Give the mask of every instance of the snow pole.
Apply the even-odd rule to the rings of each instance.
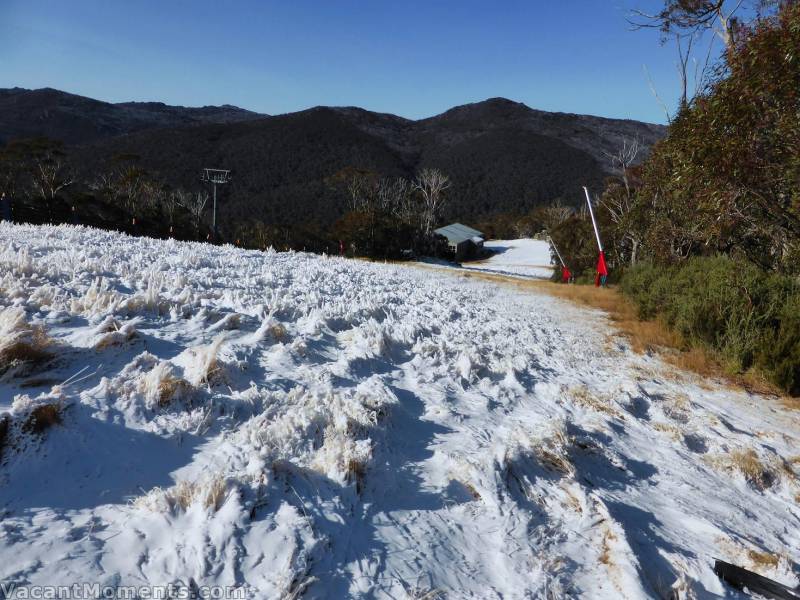
[[[605,284],[608,273],[602,243],[600,238],[599,231],[593,211],[589,192],[586,186],[583,187],[585,193],[592,223],[598,246],[599,252],[597,267],[597,273],[595,281],[595,286],[598,287]]]
[[[599,231],[597,225],[593,212],[592,205],[588,189],[584,186],[583,188],[585,192],[588,207],[592,223],[598,246],[600,253],[604,252],[603,251],[602,243],[599,235]]]
[[[554,241],[550,237],[549,240],[558,257],[562,267],[562,282],[568,283],[572,275],[565,263]]]
[[[552,238],[549,238],[549,242],[553,247],[559,260],[561,265],[565,266],[564,262],[556,245]]]

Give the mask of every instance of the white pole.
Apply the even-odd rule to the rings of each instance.
[[[214,236],[216,241],[217,234],[216,225],[216,206],[217,202],[216,185],[216,181],[213,184],[213,206],[212,227]]]
[[[603,253],[603,249],[599,234],[598,228],[596,222],[593,212],[592,205],[588,189],[584,186],[583,188],[585,192],[586,197],[589,210],[592,222],[598,245],[599,251]]]
[[[551,238],[550,240],[549,240],[553,247],[559,259],[562,266],[566,268],[566,266],[564,262],[556,245]]]

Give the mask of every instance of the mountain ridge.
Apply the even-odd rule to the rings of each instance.
[[[156,175],[170,186],[197,190],[200,170],[211,166],[232,169],[235,178],[223,191],[222,222],[258,219],[273,223],[317,222],[328,225],[344,214],[347,204],[343,188],[332,184],[338,174],[349,168],[368,170],[382,176],[412,178],[421,168],[432,167],[446,172],[453,181],[446,218],[473,220],[504,212],[522,213],[557,200],[571,205],[581,202],[583,184],[599,190],[613,169],[608,156],[620,148],[624,140],[639,139],[644,153],[664,135],[664,126],[628,120],[541,111],[502,97],[456,106],[436,116],[416,120],[354,107],[319,106],[295,112],[269,116],[227,106],[198,108],[174,107],[160,103],[131,103],[111,104],[49,90],[26,93],[17,90],[18,104],[33,98],[32,114],[55,110],[62,135],[76,168],[89,178],[114,168],[115,156],[136,156],[141,168]],[[15,126],[32,134],[58,138],[48,127],[51,121],[20,117]],[[9,115],[2,110],[9,91],[0,89],[0,139],[9,137]],[[48,101],[56,104],[57,110],[46,107]]]
[[[83,144],[143,130],[168,127],[209,123],[227,123],[261,118],[268,116],[230,105],[193,107],[173,106],[158,102],[133,102],[111,103],[47,87],[32,90],[16,87],[12,88],[0,88],[0,145],[16,138],[33,137],[47,137],[60,140],[69,145]]]

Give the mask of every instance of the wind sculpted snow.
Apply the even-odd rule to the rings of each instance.
[[[799,582],[793,568],[800,550],[797,417],[772,402],[669,371],[656,357],[635,355],[597,312],[572,307],[559,300],[443,270],[435,271],[295,253],[262,252],[140,238],[82,228],[2,225],[0,229],[0,324],[9,343],[0,345],[0,490],[0,581],[21,586],[94,582],[104,586],[234,586],[251,598],[592,598],[737,597],[712,574],[713,556],[747,566],[793,586]]]

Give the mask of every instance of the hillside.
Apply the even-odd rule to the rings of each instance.
[[[580,116],[543,113],[506,100],[496,99],[460,108],[419,122],[353,108],[319,108],[242,123],[152,131],[106,140],[78,150],[80,164],[95,165],[123,153],[142,157],[141,164],[179,185],[196,186],[198,172],[207,165],[232,169],[235,179],[225,190],[225,219],[239,219],[255,216],[270,222],[292,223],[310,218],[326,224],[342,214],[344,202],[342,190],[331,185],[331,177],[348,166],[371,170],[385,176],[411,176],[422,167],[437,167],[449,175],[453,181],[446,218],[472,219],[501,212],[523,212],[559,199],[567,203],[580,203],[582,184],[598,190],[611,166],[603,151],[611,151],[626,138],[639,137],[646,149],[661,136],[661,126]]]
[[[0,136],[47,135],[80,145],[72,150],[76,167],[88,178],[110,167],[117,155],[141,156],[140,165],[172,185],[198,190],[198,177],[203,167],[223,167],[234,171],[234,181],[223,190],[222,223],[254,218],[291,225],[311,220],[326,226],[342,214],[345,194],[331,182],[340,170],[350,167],[372,170],[384,176],[412,177],[422,167],[438,167],[453,179],[447,218],[473,219],[502,212],[521,213],[559,199],[570,204],[581,202],[582,184],[599,190],[611,165],[606,153],[614,152],[625,139],[639,138],[645,151],[664,134],[661,126],[631,121],[539,111],[502,98],[457,107],[432,118],[415,121],[352,107],[319,107],[295,113],[268,117],[229,107],[185,108],[136,103],[110,105],[49,90],[0,94],[15,110],[0,113]],[[57,108],[47,105],[58,100]]]
[[[3,507],[0,543],[0,579],[6,587],[92,582],[110,587],[175,585],[180,597],[201,596],[207,586],[235,586],[247,598],[572,598],[611,599],[744,597],[725,588],[712,571],[715,556],[795,586],[792,559],[799,555],[796,415],[771,400],[678,372],[651,353],[636,355],[603,315],[534,291],[462,276],[463,272],[379,264],[293,252],[277,253],[141,238],[83,228],[0,224],[0,503]]]
[[[68,144],[81,144],[148,129],[191,125],[206,123],[227,123],[260,118],[264,116],[233,106],[209,106],[196,108],[165,105],[157,102],[131,102],[114,104],[48,88],[34,90],[13,88],[0,90],[0,145],[17,138],[44,137],[60,140]]]

